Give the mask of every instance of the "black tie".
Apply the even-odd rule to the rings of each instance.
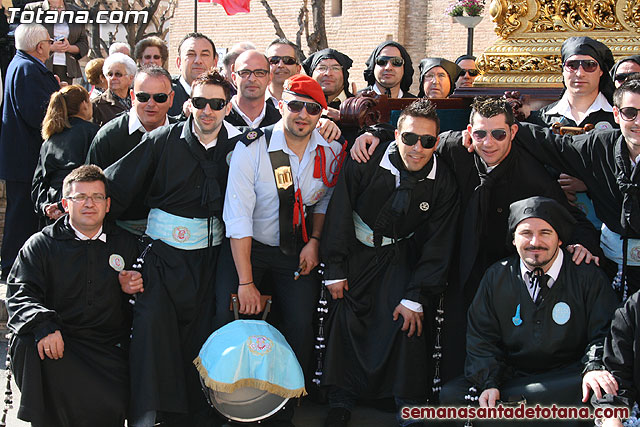
[[[532,272],[528,272],[530,279],[531,284],[534,288],[539,290],[536,298],[534,302],[537,306],[545,299],[549,291],[548,283],[550,276],[544,273],[541,267],[536,267]]]
[[[386,88],[386,92],[385,94],[390,98],[392,98],[392,96],[390,88]]]

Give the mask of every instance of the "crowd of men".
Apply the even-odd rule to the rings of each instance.
[[[412,94],[413,62],[403,45],[388,40],[374,48],[365,65],[366,90],[394,98],[418,98],[400,112],[396,121],[353,131],[340,123],[340,105],[357,91],[349,82],[350,56],[329,47],[301,60],[300,47],[285,39],[275,39],[263,54],[247,41],[230,47],[219,72],[215,42],[202,33],[187,33],[178,46],[175,78],[166,69],[169,53],[162,39],[151,37],[140,41],[131,54],[127,45],[114,44],[106,60],[89,65],[96,92],[77,115],[64,110],[62,129],[93,121],[71,157],[63,136],[41,132],[42,123],[50,118],[61,87],[72,82],[85,43],[71,25],[20,25],[15,32],[17,54],[7,70],[0,141],[0,177],[6,181],[7,206],[1,257],[2,277],[7,278],[11,365],[22,394],[17,416],[35,426],[166,426],[218,426],[226,422],[209,405],[193,362],[209,334],[233,320],[229,294],[238,294],[240,314],[251,316],[262,311],[262,294],[274,296],[273,321],[295,352],[311,391],[315,372],[328,396],[327,427],[347,427],[358,399],[394,399],[398,425],[423,425],[425,420],[403,418],[401,408],[424,405],[478,405],[485,408],[515,402],[578,406],[589,400],[596,407],[630,407],[637,399],[639,357],[640,219],[640,55],[615,61],[609,47],[588,37],[569,37],[561,47],[565,91],[558,101],[536,112],[512,99],[476,97],[465,131],[443,131],[432,99],[450,97],[457,87],[471,87],[478,74],[473,56],[420,60],[418,97]],[[320,362],[313,355],[320,295],[328,295],[328,315],[321,329]],[[295,405],[288,404],[265,421],[266,426],[291,426]],[[579,136],[560,136],[551,129],[557,124],[586,128]],[[621,426],[620,416],[597,420],[607,426]],[[48,0],[38,7],[66,7],[62,2]]]

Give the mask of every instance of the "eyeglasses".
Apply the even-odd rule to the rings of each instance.
[[[395,67],[400,67],[404,65],[404,60],[402,57],[392,56],[381,56],[377,58],[376,59],[376,65],[382,67],[386,66],[388,62],[392,62],[390,63]]]
[[[620,73],[616,74],[614,78],[616,81],[621,83],[626,81],[629,77],[635,74],[638,74],[638,72],[629,72],[627,73]]]
[[[581,65],[584,71],[590,73],[596,71],[598,66],[598,62],[594,60],[569,60],[564,63],[564,67],[573,72],[577,72]]]
[[[260,69],[252,70],[244,69],[242,70],[236,71],[236,73],[239,77],[244,78],[248,78],[253,74],[254,74],[256,78],[262,78],[268,75],[269,71],[264,69]]]
[[[107,73],[107,77],[113,77],[120,78],[126,75],[120,72],[114,72],[108,71]]]
[[[191,104],[197,109],[204,109],[208,104],[212,110],[219,111],[223,109],[228,102],[225,99],[217,98],[192,97],[191,100]]]
[[[333,72],[340,72],[342,71],[342,67],[337,65],[332,66],[320,65],[316,67],[314,71],[316,71],[320,73],[326,73],[330,71]]]
[[[66,197],[66,199],[70,200],[77,203],[85,203],[90,198],[92,202],[97,204],[105,202],[106,198],[107,198],[105,195],[101,194],[94,194],[90,196],[86,194],[77,194],[73,196]]]
[[[148,102],[151,97],[157,103],[162,103],[160,104],[167,102],[169,95],[170,94],[160,93],[151,94],[144,92],[137,92],[139,93],[135,93],[135,97],[139,102],[144,103]]]
[[[286,65],[292,65],[297,64],[297,60],[293,57],[289,56],[272,56],[268,58],[270,64],[273,65],[277,65],[281,61]]]
[[[620,116],[626,121],[634,121],[636,118],[638,114],[639,109],[634,107],[624,107],[618,109],[620,113]]]
[[[148,54],[150,55],[145,55],[144,54],[143,59],[148,60],[152,59],[156,60],[160,60],[162,58],[161,55],[155,54],[156,55],[152,55]]]
[[[309,115],[314,116],[320,114],[322,110],[322,106],[315,102],[309,102],[294,100],[290,101],[282,100],[287,106],[289,110],[293,113],[297,113],[301,112],[304,107]]]
[[[506,139],[507,135],[507,131],[503,129],[494,129],[490,131],[491,136],[497,141],[502,141]],[[477,141],[483,141],[487,138],[488,132],[485,130],[476,130],[472,132],[472,137]]]
[[[479,75],[479,71],[476,69],[462,69],[461,75],[467,74],[472,77],[475,77]]]
[[[432,135],[421,135],[410,132],[404,132],[400,134],[403,143],[408,146],[412,146],[416,144],[420,140],[422,147],[426,149],[430,149],[434,147],[437,141],[437,137]]]

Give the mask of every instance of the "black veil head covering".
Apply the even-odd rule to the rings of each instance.
[[[313,72],[322,60],[327,59],[334,59],[342,66],[343,72],[343,76],[344,90],[347,97],[351,97],[353,96],[349,89],[349,74],[348,69],[352,66],[353,62],[351,58],[344,54],[336,50],[329,48],[312,53],[302,64],[303,68],[308,76],[312,76]]]
[[[555,200],[544,197],[536,196],[514,202],[510,206],[510,212],[508,220],[509,234],[512,237],[518,224],[524,220],[530,218],[538,218],[542,219],[551,225],[558,235],[561,241],[567,242],[570,237],[572,229],[576,221],[570,214],[565,207]]]
[[[599,90],[607,99],[612,104],[612,99],[615,88],[613,81],[609,73],[614,64],[614,58],[610,49],[604,44],[589,37],[570,37],[562,44],[561,51],[561,57],[563,65],[567,59],[573,55],[588,55],[598,62],[603,73],[600,79],[599,86]]]
[[[420,78],[419,81],[419,90],[418,97],[421,98],[425,96],[423,88],[423,80],[428,71],[435,67],[442,67],[447,73],[451,84],[449,94],[448,92],[447,97],[451,95],[455,89],[455,83],[462,70],[457,64],[443,58],[434,57],[432,58],[426,58],[422,60],[419,65]]]
[[[413,74],[414,72],[411,58],[406,49],[400,44],[394,41],[385,41],[376,47],[365,63],[366,67],[363,73],[365,81],[372,87],[375,83],[375,78],[374,71],[376,58],[380,55],[381,50],[388,46],[393,46],[399,49],[401,56],[404,60],[404,73],[400,85],[403,92],[408,92],[412,84]]]
[[[636,64],[640,65],[640,55],[632,55],[621,59],[617,62],[615,64],[611,70],[610,74],[612,79],[615,79],[615,76],[617,72],[617,70],[622,63],[629,61],[635,62]]]
[[[455,64],[459,65],[460,62],[464,60],[471,60],[476,61],[477,58],[475,56],[471,55],[465,55],[467,54],[459,56],[455,61]]]

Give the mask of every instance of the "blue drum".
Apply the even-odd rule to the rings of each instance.
[[[263,320],[235,320],[214,332],[205,343],[194,363],[199,372],[204,391],[210,403],[223,415],[232,420],[242,422],[254,422],[267,418],[282,408],[289,399],[305,395],[304,378],[302,370],[293,351],[280,332]]]

